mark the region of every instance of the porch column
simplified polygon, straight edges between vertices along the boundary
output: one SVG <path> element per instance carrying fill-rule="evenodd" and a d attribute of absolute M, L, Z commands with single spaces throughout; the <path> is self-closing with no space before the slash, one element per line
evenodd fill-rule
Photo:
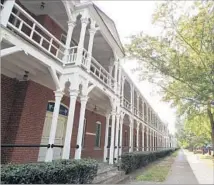
<path fill-rule="evenodd" d="M 115 140 L 115 144 L 116 150 L 115 148 L 114 158 L 116 158 L 116 161 L 114 162 L 118 162 L 118 152 L 119 150 L 118 149 L 119 145 L 118 147 L 119 135 L 119 127 L 120 121 L 119 123 L 120 119 L 120 115 L 118 113 L 116 116 L 116 134 L 115 138 L 116 136 Z"/>
<path fill-rule="evenodd" d="M 142 151 L 145 151 L 145 149 L 144 146 L 145 148 L 144 143 L 144 125 L 142 125 Z"/>
<path fill-rule="evenodd" d="M 133 119 L 130 119 L 130 126 L 129 124 L 130 130 L 130 135 L 129 133 L 130 138 L 128 139 L 130 139 L 129 144 L 130 145 L 129 148 L 129 152 L 133 152 Z"/>
<path fill-rule="evenodd" d="M 57 126 L 58 118 L 60 106 L 60 103 L 64 93 L 61 91 L 59 90 L 54 92 L 55 94 L 55 103 L 54 110 L 52 118 L 52 123 L 51 125 L 49 139 L 48 144 L 52 145 L 53 143 L 54 145 L 56 132 Z M 46 156 L 45 158 L 45 162 L 51 162 L 53 158 L 53 148 L 51 147 L 50 146 L 47 150 Z"/>
<path fill-rule="evenodd" d="M 68 23 L 68 29 L 66 41 L 66 48 L 64 54 L 63 60 L 66 64 L 66 62 L 70 62 L 72 61 L 68 61 L 69 57 L 69 52 L 71 41 L 73 30 L 76 25 L 76 17 L 74 18 L 73 16 L 73 20 L 69 20 Z"/>
<path fill-rule="evenodd" d="M 75 153 L 75 159 L 81 159 L 82 145 L 83 131 L 84 125 L 85 111 L 88 98 L 88 96 L 82 96 L 80 97 L 81 105 L 80 112 L 79 125 L 78 129 L 77 142 L 77 146 L 78 146 L 80 147 L 76 148 Z"/>
<path fill-rule="evenodd" d="M 89 33 L 89 38 L 88 49 L 87 64 L 87 71 L 90 72 L 91 60 L 93 47 L 94 37 L 96 32 L 98 28 L 95 27 L 95 21 L 92 21 L 90 26 Z"/>
<path fill-rule="evenodd" d="M 147 125 L 147 130 L 146 134 L 147 138 L 147 142 L 146 147 L 147 147 L 146 151 L 149 151 L 149 129 Z"/>
<path fill-rule="evenodd" d="M 152 129 L 150 132 L 150 151 L 154 150 L 153 149 L 153 141 L 152 137 L 153 133 L 152 135 L 153 131 Z"/>
<path fill-rule="evenodd" d="M 5 7 L 1 10 L 0 14 L 1 20 L 1 24 L 6 27 L 13 9 L 15 2 L 15 0 L 6 0 L 3 5 Z"/>
<path fill-rule="evenodd" d="M 121 116 L 120 125 L 120 147 L 119 154 L 121 158 L 122 152 L 123 147 L 122 149 L 123 145 L 122 147 L 123 144 L 122 143 L 123 137 L 123 122 L 124 116 Z"/>
<path fill-rule="evenodd" d="M 114 154 L 115 144 L 114 146 L 115 142 L 114 140 L 115 130 L 115 120 L 116 112 L 114 111 L 112 111 L 112 118 L 111 133 L 111 138 L 110 153 L 109 160 L 109 164 L 114 164 Z"/>
<path fill-rule="evenodd" d="M 137 146 L 137 151 L 139 151 L 139 122 L 137 122 L 137 140 L 136 138 L 137 142 L 136 140 L 137 145 L 136 148 Z"/>
<path fill-rule="evenodd" d="M 117 94 L 120 96 L 121 89 L 122 79 L 122 75 L 121 77 L 122 71 L 120 63 L 118 63 L 118 68 L 119 72 L 118 77 L 119 75 L 118 84 L 118 90 Z"/>
<path fill-rule="evenodd" d="M 67 121 L 67 125 L 66 129 L 64 145 L 62 155 L 62 159 L 69 159 L 70 153 L 71 142 L 73 127 L 74 116 L 76 104 L 76 100 L 78 95 L 78 90 L 71 90 L 70 93 L 70 101 L 68 117 Z"/>
<path fill-rule="evenodd" d="M 108 147 L 107 149 L 108 145 L 108 142 L 109 128 L 110 115 L 109 113 L 106 117 L 106 123 L 105 138 L 104 153 L 103 161 L 106 162 L 107 162 L 107 160 L 106 157 L 107 159 Z"/>
<path fill-rule="evenodd" d="M 139 105 L 139 94 L 137 92 L 137 115 L 140 116 Z"/>
<path fill-rule="evenodd" d="M 118 73 L 118 65 L 119 63 L 116 59 L 115 63 L 115 67 L 114 74 L 115 72 L 114 77 L 114 92 L 117 93 L 118 83 L 117 79 Z"/>
<path fill-rule="evenodd" d="M 77 57 L 77 61 L 76 61 L 78 65 L 81 65 L 82 64 L 82 60 L 84 47 L 85 34 L 88 23 L 89 22 L 87 17 L 82 17 L 81 20 L 81 29 L 79 41 L 78 48 Z"/>
<path fill-rule="evenodd" d="M 153 131 L 153 151 L 155 151 L 155 131 Z"/>
<path fill-rule="evenodd" d="M 131 102 L 130 100 L 131 106 L 131 111 L 134 115 L 134 89 L 133 84 L 130 84 L 131 88 L 131 94 L 130 92 L 131 96 Z"/>

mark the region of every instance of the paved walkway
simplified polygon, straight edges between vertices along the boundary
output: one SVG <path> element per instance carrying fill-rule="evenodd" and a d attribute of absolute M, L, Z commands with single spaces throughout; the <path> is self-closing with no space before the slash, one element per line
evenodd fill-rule
<path fill-rule="evenodd" d="M 214 184 L 214 171 L 213 167 L 210 167 L 205 164 L 197 155 L 194 155 L 194 154 L 187 151 L 184 151 L 184 155 L 185 154 L 190 165 L 200 185 L 201 184 Z"/>
<path fill-rule="evenodd" d="M 163 184 L 198 184 L 198 182 L 191 168 L 183 151 L 181 150 L 180 150 L 177 157 L 176 158 L 172 166 L 167 179 Z"/>

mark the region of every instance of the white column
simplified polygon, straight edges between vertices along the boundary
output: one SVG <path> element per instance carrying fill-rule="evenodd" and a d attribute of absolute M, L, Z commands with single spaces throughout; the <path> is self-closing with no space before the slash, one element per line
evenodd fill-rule
<path fill-rule="evenodd" d="M 55 103 L 54 110 L 52 118 L 52 123 L 51 125 L 49 139 L 48 144 L 50 144 L 50 145 L 54 144 L 55 140 L 56 131 L 57 127 L 58 118 L 60 106 L 60 103 L 63 96 L 63 92 L 59 90 L 60 91 L 56 91 L 54 92 L 55 94 Z M 47 149 L 47 151 L 45 159 L 46 162 L 51 162 L 53 158 L 53 147 L 52 149 L 51 147 Z"/>
<path fill-rule="evenodd" d="M 147 141 L 146 148 L 147 146 L 146 151 L 149 151 L 149 129 L 147 125 L 147 132 L 146 133 L 147 139 L 146 143 Z"/>
<path fill-rule="evenodd" d="M 65 62 L 69 62 L 68 60 L 69 56 L 68 58 L 69 54 L 69 50 L 71 42 L 71 41 L 73 30 L 76 25 L 75 20 L 76 22 L 76 17 L 75 19 L 68 21 L 68 29 L 66 41 L 66 48 L 64 54 L 63 61 Z"/>
<path fill-rule="evenodd" d="M 145 149 L 144 146 L 145 148 L 144 143 L 144 125 L 142 125 L 142 151 L 145 151 Z"/>
<path fill-rule="evenodd" d="M 81 96 L 80 99 L 81 103 L 80 112 L 79 125 L 78 130 L 77 141 L 77 145 L 80 147 L 76 148 L 75 153 L 75 159 L 81 159 L 82 145 L 83 132 L 84 126 L 85 111 L 88 98 L 87 96 Z"/>
<path fill-rule="evenodd" d="M 134 89 L 133 84 L 130 84 L 131 88 L 131 103 L 130 101 L 131 105 L 131 112 L 134 113 Z"/>
<path fill-rule="evenodd" d="M 122 154 L 122 150 L 123 144 L 122 145 L 123 135 L 123 118 L 124 118 L 122 115 L 120 122 L 120 148 L 119 153 L 120 157 Z"/>
<path fill-rule="evenodd" d="M 115 140 L 114 142 L 115 128 L 115 120 L 116 112 L 114 111 L 112 111 L 112 118 L 111 133 L 111 138 L 110 153 L 109 160 L 109 164 L 114 164 L 114 152 L 115 146 L 114 144 Z"/>
<path fill-rule="evenodd" d="M 115 84 L 114 82 L 114 87 L 115 93 L 117 93 L 117 89 L 118 85 L 117 83 L 118 69 L 118 61 L 115 61 L 115 67 L 114 74 L 115 72 L 114 76 Z"/>
<path fill-rule="evenodd" d="M 130 123 L 129 128 L 130 126 L 130 132 L 129 137 L 130 135 L 129 140 L 129 152 L 133 152 L 133 119 L 130 119 Z"/>
<path fill-rule="evenodd" d="M 62 155 L 62 159 L 69 159 L 70 153 L 71 142 L 73 127 L 74 116 L 76 104 L 76 100 L 78 95 L 78 91 L 76 90 L 71 90 L 70 93 L 70 100 L 69 111 L 68 115 L 66 131 L 65 136 L 64 145 Z"/>
<path fill-rule="evenodd" d="M 137 122 L 137 142 L 136 140 L 137 144 L 137 151 L 139 151 L 139 122 Z"/>
<path fill-rule="evenodd" d="M 119 134 L 119 127 L 120 121 L 119 123 L 120 119 L 120 115 L 118 113 L 116 116 L 116 134 L 115 138 L 116 136 L 115 140 L 115 144 L 116 148 L 115 151 L 114 156 L 116 159 L 115 163 L 116 162 L 118 162 L 118 150 L 119 152 L 118 148 Z"/>
<path fill-rule="evenodd" d="M 119 72 L 118 77 L 119 75 L 118 84 L 118 92 L 117 93 L 120 97 L 120 92 L 122 91 L 121 84 L 122 84 L 122 80 L 121 77 L 122 79 L 121 73 L 122 75 L 122 71 L 120 63 L 118 63 L 118 68 Z"/>
<path fill-rule="evenodd" d="M 13 9 L 15 2 L 15 0 L 6 0 L 3 5 L 5 7 L 1 10 L 0 14 L 1 20 L 1 25 L 5 26 L 6 27 Z"/>
<path fill-rule="evenodd" d="M 151 136 L 150 134 L 151 141 L 150 145 L 151 147 L 151 151 L 153 151 L 153 130 L 151 130 Z"/>
<path fill-rule="evenodd" d="M 89 30 L 89 38 L 88 49 L 87 64 L 87 68 L 88 72 L 90 72 L 91 60 L 93 47 L 94 37 L 97 30 L 95 27 L 95 23 L 94 20 L 91 24 L 91 26 Z"/>
<path fill-rule="evenodd" d="M 139 106 L 139 94 L 137 94 L 137 115 L 139 116 L 140 115 Z"/>
<path fill-rule="evenodd" d="M 126 77 L 122 76 L 121 85 L 122 83 L 121 88 L 121 95 L 123 99 L 124 96 L 124 88 L 125 78 Z"/>
<path fill-rule="evenodd" d="M 82 17 L 81 20 L 81 29 L 79 41 L 78 47 L 77 58 L 77 64 L 80 65 L 81 65 L 82 61 L 82 58 L 84 46 L 85 34 L 88 23 L 88 18 L 86 17 Z"/>
<path fill-rule="evenodd" d="M 153 131 L 153 137 L 152 135 L 153 139 L 153 151 L 155 151 L 155 131 Z"/>
<path fill-rule="evenodd" d="M 108 147 L 107 149 L 108 145 L 108 141 L 109 129 L 109 125 L 110 115 L 109 113 L 106 117 L 106 123 L 105 138 L 104 152 L 104 156 L 103 161 L 106 162 L 107 162 L 107 160 L 106 157 L 107 159 Z"/>

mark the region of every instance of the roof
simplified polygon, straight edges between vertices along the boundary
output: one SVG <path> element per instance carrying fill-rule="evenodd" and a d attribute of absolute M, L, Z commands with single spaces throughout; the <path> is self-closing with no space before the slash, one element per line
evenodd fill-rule
<path fill-rule="evenodd" d="M 106 26 L 113 37 L 122 51 L 124 54 L 125 52 L 122 45 L 118 32 L 115 25 L 114 21 L 108 16 L 97 6 L 93 3 L 93 6 L 97 12 L 100 17 L 103 21 Z"/>

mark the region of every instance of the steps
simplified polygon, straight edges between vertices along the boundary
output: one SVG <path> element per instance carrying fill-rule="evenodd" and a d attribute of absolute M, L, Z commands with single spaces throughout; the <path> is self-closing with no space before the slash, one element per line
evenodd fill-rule
<path fill-rule="evenodd" d="M 128 177 L 126 176 L 124 171 L 119 171 L 118 168 L 112 165 L 109 165 L 105 163 L 100 163 L 98 168 L 98 172 L 96 177 L 95 178 L 92 183 L 95 184 L 116 184 L 123 181 L 123 180 Z"/>

